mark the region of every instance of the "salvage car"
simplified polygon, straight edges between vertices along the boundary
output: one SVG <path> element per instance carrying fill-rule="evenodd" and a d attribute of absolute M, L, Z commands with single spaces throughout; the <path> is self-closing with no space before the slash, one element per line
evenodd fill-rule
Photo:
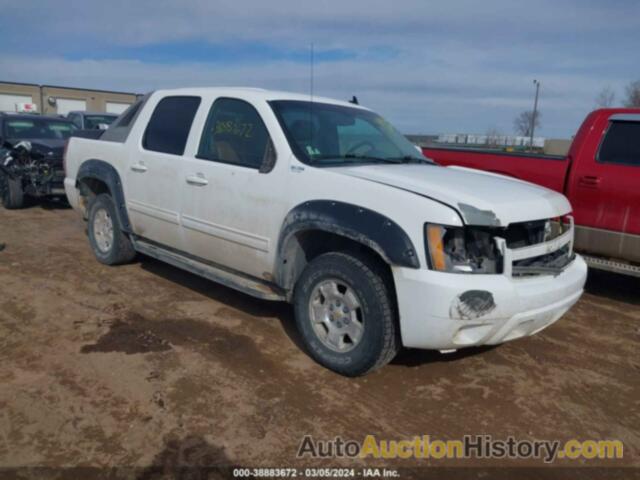
<path fill-rule="evenodd" d="M 78 128 L 82 130 L 86 129 L 90 130 L 95 129 L 105 129 L 117 119 L 118 115 L 110 113 L 102 112 L 76 111 L 72 111 L 67 114 L 67 118 L 75 124 Z"/>
<path fill-rule="evenodd" d="M 64 182 L 64 172 L 62 162 L 64 145 L 71 134 L 77 130 L 74 124 L 65 119 L 35 115 L 11 114 L 0 114 L 0 192 L 3 206 L 9 210 L 23 207 L 27 197 L 36 198 L 50 197 L 55 198 L 65 198 Z"/>
<path fill-rule="evenodd" d="M 65 187 L 70 204 L 87 219 L 89 242 L 97 260 L 109 266 L 129 262 L 139 252 L 262 299 L 292 302 L 302 342 L 312 357 L 324 366 L 347 376 L 363 375 L 392 360 L 401 346 L 446 351 L 479 345 L 491 345 L 535 334 L 556 321 L 581 297 L 586 277 L 586 263 L 573 252 L 573 224 L 570 204 L 562 194 L 532 184 L 474 170 L 439 166 L 424 158 L 410 142 L 374 111 L 350 103 L 295 94 L 243 88 L 196 88 L 156 91 L 137 101 L 97 138 L 71 138 L 67 149 Z"/>

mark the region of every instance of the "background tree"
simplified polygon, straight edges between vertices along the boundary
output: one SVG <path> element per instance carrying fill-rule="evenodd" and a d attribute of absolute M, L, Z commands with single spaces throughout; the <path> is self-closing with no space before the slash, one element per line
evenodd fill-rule
<path fill-rule="evenodd" d="M 596 108 L 607 108 L 613 106 L 615 99 L 615 93 L 611 87 L 608 86 L 603 88 L 595 98 Z"/>
<path fill-rule="evenodd" d="M 640 80 L 632 82 L 626 87 L 626 97 L 625 106 L 630 107 L 640 107 Z"/>
<path fill-rule="evenodd" d="M 498 146 L 500 142 L 501 133 L 499 131 L 496 127 L 492 127 L 488 129 L 486 134 L 487 138 L 487 145 L 490 146 Z"/>
<path fill-rule="evenodd" d="M 515 131 L 518 135 L 525 136 L 531 136 L 532 120 L 534 116 L 533 111 L 528 110 L 520 113 L 514 120 L 514 127 Z M 535 117 L 533 124 L 534 124 L 536 129 L 540 127 L 540 121 L 541 115 L 540 111 L 537 111 Z"/>

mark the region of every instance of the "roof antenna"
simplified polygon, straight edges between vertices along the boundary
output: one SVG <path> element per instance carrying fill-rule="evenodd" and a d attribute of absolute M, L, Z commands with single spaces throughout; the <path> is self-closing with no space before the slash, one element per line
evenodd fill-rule
<path fill-rule="evenodd" d="M 351 100 L 349 100 L 349 103 L 356 104 L 354 105 L 359 105 L 359 103 L 357 97 L 354 95 L 353 95 Z"/>
<path fill-rule="evenodd" d="M 312 103 L 313 101 L 314 87 L 314 45 L 312 41 L 310 44 L 310 99 Z"/>
<path fill-rule="evenodd" d="M 309 147 L 311 151 L 307 152 L 311 157 L 315 151 L 313 139 L 313 107 L 314 85 L 314 44 L 312 41 L 310 44 L 310 102 L 309 115 L 310 113 L 309 124 L 310 133 L 309 135 L 310 141 L 310 145 Z"/>

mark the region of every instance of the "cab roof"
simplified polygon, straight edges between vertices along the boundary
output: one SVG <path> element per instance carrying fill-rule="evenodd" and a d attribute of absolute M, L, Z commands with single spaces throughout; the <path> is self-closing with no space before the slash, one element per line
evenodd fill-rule
<path fill-rule="evenodd" d="M 190 88 L 162 89 L 151 92 L 162 96 L 175 95 L 219 96 L 237 96 L 256 101 L 272 101 L 281 100 L 310 101 L 351 107 L 356 108 L 365 108 L 359 105 L 348 102 L 320 96 L 312 96 L 306 92 L 306 94 L 249 87 L 192 87 Z"/>

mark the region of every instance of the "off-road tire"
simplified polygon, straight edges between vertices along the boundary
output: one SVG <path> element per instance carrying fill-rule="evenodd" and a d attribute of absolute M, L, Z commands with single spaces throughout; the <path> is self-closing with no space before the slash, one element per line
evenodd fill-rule
<path fill-rule="evenodd" d="M 134 259 L 136 252 L 128 235 L 121 229 L 113 200 L 108 194 L 99 194 L 90 201 L 88 208 L 88 215 L 87 230 L 90 244 L 95 256 L 99 262 L 108 265 L 116 265 L 128 263 Z M 101 211 L 106 212 L 112 223 L 113 239 L 109 247 L 106 251 L 99 248 L 94 225 L 95 225 L 96 217 Z"/>
<path fill-rule="evenodd" d="M 2 203 L 5 209 L 19 209 L 23 207 L 25 203 L 23 188 L 19 180 L 13 179 L 5 176 L 2 180 Z"/>
<path fill-rule="evenodd" d="M 366 374 L 390 362 L 401 347 L 394 294 L 389 275 L 379 263 L 365 255 L 348 252 L 331 252 L 319 256 L 309 263 L 298 280 L 293 295 L 296 323 L 303 342 L 308 352 L 318 363 L 342 375 L 353 377 Z M 321 340 L 312 326 L 310 310 L 311 297 L 315 288 L 328 279 L 336 279 L 348 285 L 358 297 L 364 321 L 364 332 L 359 342 L 348 353 L 337 352 L 327 347 Z"/>

